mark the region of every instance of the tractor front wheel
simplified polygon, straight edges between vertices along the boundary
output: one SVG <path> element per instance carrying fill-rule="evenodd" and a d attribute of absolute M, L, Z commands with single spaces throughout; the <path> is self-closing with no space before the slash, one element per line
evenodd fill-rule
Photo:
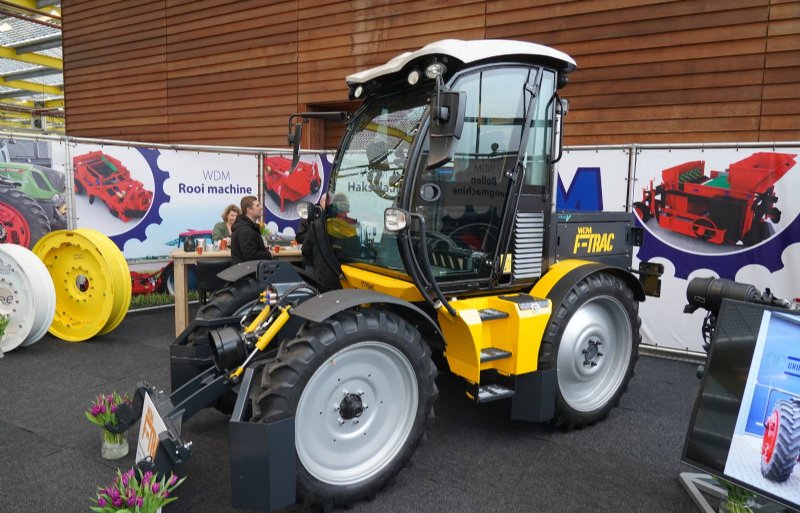
<path fill-rule="evenodd" d="M 433 416 L 433 405 L 438 393 L 434 380 L 436 372 L 429 350 L 417 329 L 400 317 L 379 309 L 341 312 L 322 323 L 309 325 L 294 339 L 282 344 L 275 361 L 265 366 L 260 389 L 253 394 L 254 421 L 269 422 L 294 416 L 297 463 L 296 485 L 299 500 L 306 505 L 320 507 L 325 511 L 374 497 L 409 461 Z"/>
<path fill-rule="evenodd" d="M 0 243 L 13 243 L 31 249 L 39 239 L 50 232 L 50 224 L 47 216 L 40 204 L 27 195 L 15 189 L 9 188 L 0 188 Z"/>
<path fill-rule="evenodd" d="M 638 305 L 631 290 L 620 278 L 608 273 L 600 272 L 586 277 L 574 286 L 554 312 L 541 346 L 539 357 L 539 369 L 557 369 L 557 392 L 554 425 L 569 428 L 580 428 L 601 421 L 618 402 L 633 375 L 640 341 Z"/>
<path fill-rule="evenodd" d="M 765 430 L 762 445 L 761 472 L 765 478 L 778 482 L 783 482 L 789 479 L 800 454 L 800 405 L 791 401 L 782 400 L 777 402 L 773 411 L 765 424 Z"/>

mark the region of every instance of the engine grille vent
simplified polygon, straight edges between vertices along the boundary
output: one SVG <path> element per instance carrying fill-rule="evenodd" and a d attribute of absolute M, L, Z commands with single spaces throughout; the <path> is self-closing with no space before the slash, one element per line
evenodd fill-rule
<path fill-rule="evenodd" d="M 518 212 L 515 217 L 514 236 L 514 249 L 512 265 L 512 272 L 515 280 L 523 280 L 541 277 L 544 239 L 544 213 L 522 213 Z"/>

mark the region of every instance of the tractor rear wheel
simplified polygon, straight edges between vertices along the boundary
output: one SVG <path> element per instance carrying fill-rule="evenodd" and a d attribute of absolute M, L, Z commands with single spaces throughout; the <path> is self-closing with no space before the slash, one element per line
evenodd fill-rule
<path fill-rule="evenodd" d="M 542 343 L 539 356 L 539 369 L 557 369 L 556 409 L 552 424 L 570 429 L 584 427 L 602 420 L 619 401 L 633 375 L 641 336 L 639 330 L 641 323 L 638 313 L 638 304 L 631 289 L 619 278 L 609 273 L 599 272 L 586 277 L 575 285 L 554 312 Z"/>
<path fill-rule="evenodd" d="M 761 474 L 772 481 L 781 482 L 788 480 L 791 475 L 800 454 L 800 404 L 785 400 L 777 401 L 774 410 L 766 422 L 762 445 Z"/>
<path fill-rule="evenodd" d="M 39 239 L 50 232 L 50 224 L 47 216 L 40 204 L 27 195 L 15 189 L 2 187 L 0 191 L 0 243 L 13 243 L 31 249 Z"/>
<path fill-rule="evenodd" d="M 397 315 L 378 309 L 341 312 L 322 323 L 307 325 L 295 339 L 286 342 L 280 347 L 276 360 L 265 367 L 260 388 L 253 393 L 254 422 L 269 422 L 294 416 L 297 463 L 296 486 L 299 500 L 309 506 L 316 505 L 325 511 L 374 497 L 409 461 L 433 416 L 433 404 L 438 394 L 435 382 L 436 369 L 431 359 L 430 351 L 417 329 Z"/>

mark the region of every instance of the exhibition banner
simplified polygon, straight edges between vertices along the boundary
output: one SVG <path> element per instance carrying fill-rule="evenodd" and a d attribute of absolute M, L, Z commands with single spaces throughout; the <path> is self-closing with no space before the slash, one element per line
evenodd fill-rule
<path fill-rule="evenodd" d="M 558 178 L 556 194 L 556 210 L 561 212 L 578 211 L 626 211 L 628 197 L 631 147 L 604 147 L 602 148 L 565 148 L 561 159 L 558 163 Z"/>
<path fill-rule="evenodd" d="M 96 229 L 106 234 L 121 248 L 127 259 L 166 256 L 188 236 L 209 239 L 214 224 L 222 220 L 221 215 L 227 204 L 238 204 L 244 195 L 258 195 L 258 161 L 255 155 L 191 151 L 168 150 L 138 146 L 125 146 L 78 144 L 70 148 L 75 194 L 76 226 Z"/>

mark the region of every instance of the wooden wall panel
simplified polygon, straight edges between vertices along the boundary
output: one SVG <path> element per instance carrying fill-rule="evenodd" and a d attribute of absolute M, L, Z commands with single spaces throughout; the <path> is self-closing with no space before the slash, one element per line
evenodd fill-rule
<path fill-rule="evenodd" d="M 379 64 L 403 52 L 443 38 L 510 38 L 543 43 L 570 53 L 580 65 L 563 94 L 571 100 L 565 138 L 568 145 L 596 144 L 767 141 L 800 140 L 800 3 L 796 0 L 546 0 L 352 0 L 290 0 L 267 2 L 260 0 L 66 0 L 62 2 L 67 132 L 72 135 L 160 142 L 285 147 L 288 115 L 297 111 L 355 109 L 346 99 L 345 76 Z M 306 147 L 336 148 L 344 128 L 336 123 L 311 122 L 303 134 Z"/>

